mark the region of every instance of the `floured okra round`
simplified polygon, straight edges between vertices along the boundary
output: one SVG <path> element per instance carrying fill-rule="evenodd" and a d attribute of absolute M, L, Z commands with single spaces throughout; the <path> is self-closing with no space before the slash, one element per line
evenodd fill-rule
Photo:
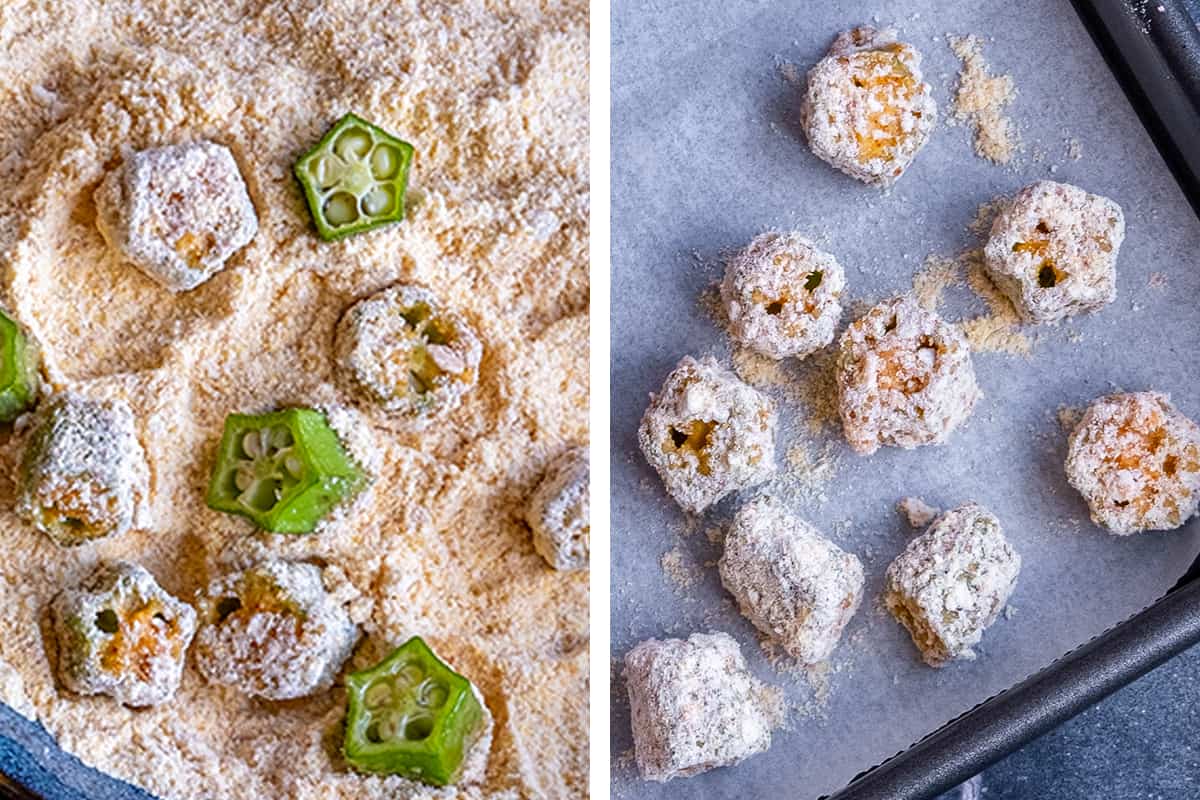
<path fill-rule="evenodd" d="M 454 784 L 466 776 L 473 748 L 481 744 L 491 723 L 478 688 L 440 659 L 420 637 L 412 637 L 376 666 L 350 674 L 346 681 L 348 701 L 343 750 L 348 762 L 358 770 L 398 775 L 438 786 Z"/>
<path fill-rule="evenodd" d="M 715 768 L 731 766 L 770 747 L 774 716 L 767 705 L 768 689 L 750 673 L 738 644 L 726 633 L 695 633 L 685 639 L 648 639 L 625 654 L 625 683 L 629 691 L 629 708 L 633 731 L 633 745 L 639 771 L 645 780 L 665 782 L 675 778 L 687 778 Z"/>
<path fill-rule="evenodd" d="M 63 684 L 72 691 L 85 695 L 104 694 L 127 706 L 139 707 L 159 704 L 172 698 L 181 680 L 186 651 L 195 632 L 196 616 L 192 607 L 165 592 L 146 569 L 133 563 L 118 562 L 98 567 L 81 586 L 63 591 L 52 603 L 51 612 L 58 645 L 58 674 Z"/>
<path fill-rule="evenodd" d="M 1078 313 L 1096 310 L 1116 299 L 1116 260 L 1126 230 L 1122 210 L 1115 202 L 1067 184 L 1041 180 L 1021 190 L 995 218 L 985 250 L 985 264 L 990 277 L 1009 298 L 1025 320 L 1036 323 L 1053 322 Z"/>
<path fill-rule="evenodd" d="M 875 452 L 881 444 L 908 448 L 944 442 L 952 431 L 968 418 L 980 395 L 976 383 L 969 346 L 961 332 L 907 294 L 883 301 L 849 326 L 841 338 L 837 372 L 839 410 L 846 439 L 855 451 L 866 455 Z"/>
<path fill-rule="evenodd" d="M 284 700 L 307 696 L 330 687 L 358 638 L 358 631 L 344 607 L 324 589 L 321 569 L 313 564 L 269 560 L 245 571 L 216 579 L 198 599 L 201 626 L 196 638 L 197 665 L 208 680 L 269 700 Z"/>
<path fill-rule="evenodd" d="M 1169 530 L 1181 526 L 1200 509 L 1200 426 L 1179 412 L 1164 394 L 1148 391 L 1100 397 L 1088 408 L 1070 437 L 1066 468 L 1069 483 L 1082 494 L 1089 506 L 1093 521 L 1115 534 L 1126 535 L 1148 530 Z"/>
<path fill-rule="evenodd" d="M 848 175 L 872 185 L 888 186 L 900 177 L 926 142 L 936 123 L 937 109 L 928 84 L 923 82 L 920 68 L 921 54 L 910 45 L 896 41 L 895 31 L 861 27 L 839 34 L 825 58 L 809 71 L 806 93 L 801 108 L 801 121 L 810 146 L 817 156 Z"/>
<path fill-rule="evenodd" d="M 431 417 L 449 412 L 459 405 L 463 396 L 475 386 L 483 348 L 475 332 L 460 315 L 448 309 L 428 290 L 414 285 L 395 285 L 357 302 L 346 311 L 337 327 L 335 347 L 336 361 L 340 375 L 354 392 L 388 411 L 412 417 Z"/>
<path fill-rule="evenodd" d="M 207 505 L 212 509 L 247 517 L 261 529 L 279 533 L 309 533 L 335 508 L 356 496 L 369 480 L 347 451 L 323 412 L 309 408 L 293 408 L 265 414 L 231 414 L 226 418 L 223 433 L 206 498 Z"/>
<path fill-rule="evenodd" d="M 529 501 L 526 513 L 526 519 L 532 531 L 534 548 L 551 567 L 560 570 L 586 569 L 589 563 L 590 523 L 589 463 L 587 448 L 573 447 L 563 453 L 551 463 Z"/>
<path fill-rule="evenodd" d="M 777 415 L 774 401 L 738 379 L 709 356 L 699 360 L 685 356 L 666 379 L 659 394 L 651 396 L 651 402 L 642 419 L 638 434 L 639 444 L 646 459 L 658 472 L 668 493 L 686 512 L 699 513 L 726 495 L 766 480 L 775 471 L 774 438 Z"/>
<path fill-rule="evenodd" d="M 108 243 L 126 259 L 155 281 L 173 292 L 187 291 L 201 285 L 224 267 L 226 261 L 255 237 L 258 227 L 257 216 L 241 174 L 229 148 L 207 141 L 129 152 L 120 166 L 108 174 L 95 193 L 98 228 Z"/>
<path fill-rule="evenodd" d="M 1015 587 L 1021 564 L 1020 557 L 1004 537 L 998 519 L 982 506 L 971 503 L 941 514 L 922 535 L 915 538 L 888 568 L 885 578 L 884 601 L 887 608 L 908 631 L 926 663 L 939 668 L 954 659 L 974 659 L 973 646 L 979 643 L 985 630 L 995 621 Z"/>
<path fill-rule="evenodd" d="M 71 393 L 55 395 L 39 408 L 22 457 L 16 512 L 62 546 L 72 546 L 128 531 L 134 524 L 137 511 L 148 495 L 149 473 L 145 453 L 137 437 L 133 413 L 126 402 L 118 400 L 98 400 Z"/>
<path fill-rule="evenodd" d="M 322 239 L 332 240 L 402 220 L 405 212 L 405 193 L 413 152 L 412 146 L 353 114 L 347 114 L 332 127 L 316 145 L 296 163 L 294 171 L 303 189 L 315 225 Z"/>
<path fill-rule="evenodd" d="M 816 248 L 809 240 L 796 233 L 763 233 L 728 262 L 721 291 L 733 338 L 744 346 L 775 359 L 806 356 L 831 343 L 842 310 L 839 300 L 845 285 L 844 271 L 833 256 Z"/>
<path fill-rule="evenodd" d="M 843 551 L 808 523 L 789 514 L 776 499 L 760 496 L 739 509 L 727 534 L 719 567 L 722 584 L 735 597 L 742 613 L 762 631 L 780 643 L 789 654 L 804 664 L 815 664 L 828 658 L 837 644 L 844 628 L 860 606 L 864 578 L 862 566 L 857 556 Z"/>

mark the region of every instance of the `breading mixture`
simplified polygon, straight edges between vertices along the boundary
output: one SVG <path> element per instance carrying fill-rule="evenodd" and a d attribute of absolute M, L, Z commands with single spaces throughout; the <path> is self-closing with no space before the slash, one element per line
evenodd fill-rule
<path fill-rule="evenodd" d="M 68 551 L 16 518 L 12 483 L 0 487 L 4 541 L 0 593 L 7 611 L 0 641 L 4 694 L 37 718 L 80 759 L 167 798 L 398 798 L 415 791 L 410 781 L 352 773 L 338 755 L 345 698 L 340 675 L 332 689 L 298 701 L 270 703 L 204 681 L 190 658 L 174 700 L 134 713 L 106 697 L 81 697 L 55 685 L 52 649 L 43 644 L 47 607 L 60 588 L 79 584 L 102 558 L 143 564 L 172 596 L 190 599 L 214 578 L 271 557 L 323 561 L 340 579 L 363 637 L 346 669 L 370 666 L 411 635 L 420 634 L 478 687 L 497 721 L 485 783 L 459 792 L 463 797 L 579 796 L 587 773 L 587 574 L 552 571 L 534 551 L 523 506 L 550 459 L 571 443 L 587 440 L 588 26 L 587 5 L 477 0 L 463 3 L 165 0 L 48 3 L 17 0 L 0 5 L 0 179 L 0 302 L 41 342 L 49 387 L 129 402 L 150 468 L 150 520 L 126 533 Z M 226 413 L 264 411 L 286 404 L 351 405 L 333 375 L 334 326 L 353 301 L 399 281 L 426 286 L 470 321 L 484 346 L 477 384 L 452 413 L 417 432 L 367 404 L 362 409 L 376 440 L 375 482 L 370 496 L 311 536 L 257 535 L 245 520 L 206 509 L 204 495 Z M 257 235 L 199 288 L 175 295 L 117 256 L 96 227 L 95 190 L 124 152 L 206 140 L 231 148 L 260 221 Z M 319 241 L 291 170 L 296 159 L 348 110 L 400 135 L 416 147 L 406 221 L 332 244 Z M 6 474 L 15 471 L 19 448 L 0 448 Z"/>

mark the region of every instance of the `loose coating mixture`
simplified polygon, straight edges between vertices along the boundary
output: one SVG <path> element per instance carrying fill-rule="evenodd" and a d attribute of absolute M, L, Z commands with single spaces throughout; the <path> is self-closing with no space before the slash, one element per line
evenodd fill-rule
<path fill-rule="evenodd" d="M 0 6 L 0 152 L 0 304 L 40 346 L 47 394 L 66 392 L 128 405 L 148 469 L 145 514 L 122 533 L 66 550 L 12 512 L 26 423 L 0 436 L 0 518 L 5 529 L 0 591 L 7 612 L 0 644 L 8 700 L 37 718 L 64 748 L 90 764 L 170 800 L 577 797 L 587 784 L 587 573 L 554 571 L 535 551 L 524 517 L 526 502 L 550 460 L 572 443 L 587 441 L 588 241 L 588 9 L 579 1 L 549 6 L 524 0 L 442 3 L 293 0 L 134 0 L 110 3 L 13 1 Z M 103 561 L 136 561 L 171 595 L 190 602 L 213 581 L 270 559 L 316 563 L 361 637 L 330 688 L 293 701 L 266 701 L 205 679 L 190 653 L 173 699 L 134 712 L 105 695 L 81 696 L 55 680 L 55 658 L 39 624 L 59 591 L 78 585 Z M 372 665 L 417 634 L 474 684 L 496 720 L 482 781 L 452 790 L 354 770 L 341 757 L 347 673 Z M 257 233 L 204 282 L 187 292 L 165 289 L 100 232 L 101 185 L 136 153 L 201 142 L 229 148 L 257 218 Z M 475 385 L 456 408 L 419 430 L 347 389 L 335 371 L 335 325 L 356 301 L 398 283 L 422 286 L 471 325 L 482 347 Z M 374 481 L 352 504 L 327 515 L 313 534 L 267 534 L 240 516 L 212 510 L 204 503 L 226 417 L 292 407 L 319 408 Z M 294 171 L 295 163 L 350 111 L 414 145 L 404 220 L 334 241 L 321 240 Z M 356 447 L 357 426 L 342 426 L 346 407 L 358 407 L 371 445 Z"/>

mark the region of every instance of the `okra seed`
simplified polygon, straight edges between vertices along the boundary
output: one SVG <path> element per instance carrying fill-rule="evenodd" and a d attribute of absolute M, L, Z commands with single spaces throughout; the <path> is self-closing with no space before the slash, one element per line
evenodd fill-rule
<path fill-rule="evenodd" d="M 448 689 L 440 683 L 432 679 L 428 679 L 422 684 L 417 695 L 417 701 L 419 705 L 435 710 L 441 707 L 446 701 L 448 697 Z"/>
<path fill-rule="evenodd" d="M 431 716 L 423 715 L 415 715 L 406 720 L 403 729 L 404 738 L 413 741 L 420 741 L 429 737 L 433 730 L 434 723 Z"/>
<path fill-rule="evenodd" d="M 424 678 L 424 673 L 418 665 L 409 663 L 399 670 L 396 676 L 396 681 L 399 686 L 408 687 L 417 685 Z"/>
<path fill-rule="evenodd" d="M 372 685 L 367 691 L 364 696 L 364 700 L 368 708 L 378 708 L 390 702 L 392 694 L 392 688 L 388 681 L 382 680 Z"/>
<path fill-rule="evenodd" d="M 111 609 L 105 609 L 96 614 L 95 623 L 96 628 L 107 634 L 115 634 L 119 626 L 119 620 L 115 612 Z"/>
<path fill-rule="evenodd" d="M 365 158 L 371 146 L 371 138 L 366 132 L 355 128 L 351 128 L 340 135 L 334 144 L 334 151 L 345 160 L 361 160 Z"/>
<path fill-rule="evenodd" d="M 375 149 L 371 156 L 371 166 L 374 177 L 379 180 L 387 180 L 394 177 L 402 160 L 399 151 L 390 145 L 380 144 Z"/>
<path fill-rule="evenodd" d="M 342 172 L 342 165 L 339 160 L 332 156 L 324 155 L 309 163 L 308 171 L 314 180 L 321 189 L 329 189 L 337 183 Z"/>
<path fill-rule="evenodd" d="M 389 186 L 375 186 L 363 197 L 362 204 L 363 213 L 368 216 L 377 216 L 389 212 L 393 204 L 393 193 Z"/>
<path fill-rule="evenodd" d="M 357 203 L 353 196 L 345 192 L 338 192 L 327 200 L 324 207 L 324 212 L 327 220 L 334 225 L 343 225 L 353 222 L 358 218 Z"/>

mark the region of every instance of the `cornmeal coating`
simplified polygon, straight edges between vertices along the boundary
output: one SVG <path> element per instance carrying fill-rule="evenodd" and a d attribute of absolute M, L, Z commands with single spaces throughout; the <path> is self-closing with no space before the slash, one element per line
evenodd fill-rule
<path fill-rule="evenodd" d="M 864 580 L 863 569 L 858 557 L 841 550 L 807 522 L 791 515 L 775 498 L 759 497 L 739 509 L 727 534 L 719 569 L 723 585 L 736 599 L 742 613 L 762 631 L 783 645 L 784 649 L 803 664 L 815 664 L 828 658 L 838 643 L 843 630 L 860 605 Z"/>
<path fill-rule="evenodd" d="M 986 268 L 994 283 L 1007 295 L 1026 322 L 1054 322 L 1081 312 L 1095 311 L 1116 299 L 1116 260 L 1126 230 L 1121 208 L 1111 200 L 1065 183 L 1039 181 L 1021 190 L 996 216 L 984 251 Z"/>
<path fill-rule="evenodd" d="M 459 405 L 463 396 L 475 386 L 482 353 L 481 341 L 465 319 L 447 308 L 428 290 L 420 286 L 399 284 L 376 293 L 356 303 L 346 311 L 337 327 L 335 346 L 336 365 L 343 380 L 360 397 L 390 412 L 411 417 L 431 417 L 449 412 Z"/>
<path fill-rule="evenodd" d="M 358 639 L 358 631 L 343 605 L 330 596 L 323 585 L 321 569 L 313 564 L 271 560 L 250 569 L 218 578 L 199 599 L 201 627 L 196 640 L 197 666 L 211 682 L 233 687 L 251 695 L 273 700 L 284 700 L 306 696 L 329 688 Z"/>
<path fill-rule="evenodd" d="M 550 566 L 558 570 L 586 569 L 589 561 L 590 517 L 589 462 L 586 447 L 573 447 L 563 453 L 551 463 L 529 502 L 525 517 L 532 531 L 534 548 Z"/>
<path fill-rule="evenodd" d="M 1128 535 L 1148 530 L 1168 530 L 1180 527 L 1200 509 L 1200 426 L 1179 412 L 1164 393 L 1148 391 L 1100 397 L 1089 407 L 1070 436 L 1066 466 L 1068 481 L 1087 500 L 1093 522 L 1118 535 Z"/>
<path fill-rule="evenodd" d="M 857 453 L 872 454 L 881 444 L 908 448 L 941 443 L 969 417 L 980 395 L 975 379 L 969 346 L 961 332 L 907 294 L 882 302 L 850 325 L 841 338 L 837 370 L 839 411 L 846 440 Z"/>
<path fill-rule="evenodd" d="M 196 616 L 192 607 L 165 592 L 146 569 L 134 563 L 117 562 L 99 566 L 81 586 L 62 591 L 51 604 L 51 614 L 58 647 L 58 675 L 64 686 L 77 693 L 87 695 L 104 694 L 125 705 L 139 707 L 159 704 L 173 698 L 181 679 L 186 651 L 196 629 Z"/>
<path fill-rule="evenodd" d="M 257 215 L 231 150 L 208 140 L 128 152 L 122 164 L 107 175 L 94 194 L 97 211 L 97 226 L 109 245 L 156 282 L 173 292 L 183 292 L 201 285 L 223 268 L 227 260 L 254 238 L 258 229 Z"/>
<path fill-rule="evenodd" d="M 864 26 L 839 34 L 827 55 L 809 71 L 806 93 L 801 108 L 801 122 L 813 153 L 834 167 L 863 182 L 882 187 L 890 186 L 903 174 L 928 139 L 936 123 L 937 109 L 928 84 L 922 81 L 920 52 L 910 45 L 897 41 L 894 29 L 879 30 Z"/>
<path fill-rule="evenodd" d="M 62 546 L 72 546 L 125 532 L 133 527 L 138 510 L 149 494 L 149 471 L 144 450 L 138 439 L 133 413 L 128 404 L 120 400 L 98 400 L 72 393 L 59 394 L 40 405 L 23 454 L 16 506 L 17 513 Z"/>
<path fill-rule="evenodd" d="M 745 346 L 771 358 L 804 357 L 831 343 L 842 309 L 839 300 L 845 286 L 844 271 L 833 256 L 816 248 L 809 240 L 797 233 L 770 233 L 760 234 L 728 263 L 721 291 L 733 338 Z"/>
<path fill-rule="evenodd" d="M 659 474 L 669 494 L 686 512 L 699 513 L 729 493 L 750 487 L 767 479 L 775 471 L 774 438 L 777 414 L 774 401 L 744 383 L 709 356 L 699 360 L 685 356 L 667 378 L 658 396 L 653 394 L 638 432 L 642 453 Z"/>
<path fill-rule="evenodd" d="M 980 641 L 984 632 L 997 618 L 1015 587 L 1021 563 L 1020 557 L 1003 536 L 999 520 L 989 511 L 973 502 L 940 514 L 921 537 L 914 538 L 889 567 L 885 577 L 884 600 L 886 607 L 908 631 L 926 663 L 939 668 L 954 659 L 974 659 L 972 647 Z"/>
<path fill-rule="evenodd" d="M 664 782 L 677 777 L 689 777 L 717 767 L 730 766 L 770 748 L 773 717 L 768 706 L 768 689 L 749 672 L 737 642 L 727 634 L 717 632 L 692 635 L 687 639 L 645 640 L 625 655 L 623 672 L 629 694 L 636 761 L 643 779 Z"/>

